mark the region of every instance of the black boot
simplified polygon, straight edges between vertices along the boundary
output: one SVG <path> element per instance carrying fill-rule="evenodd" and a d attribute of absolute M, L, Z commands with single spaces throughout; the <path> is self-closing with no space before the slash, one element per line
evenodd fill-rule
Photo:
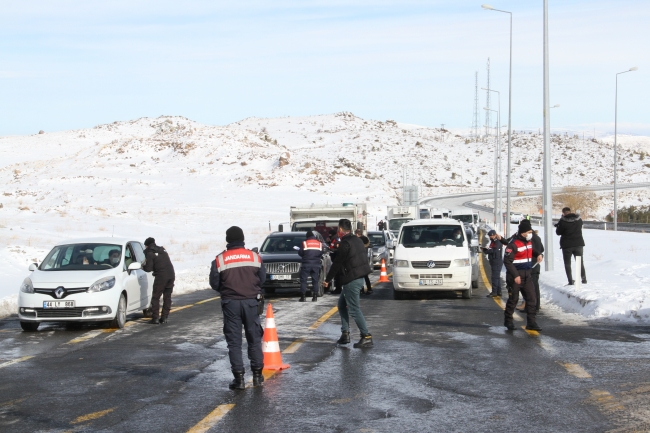
<path fill-rule="evenodd" d="M 319 298 L 315 295 L 314 295 L 311 300 L 312 302 L 316 302 L 318 299 Z"/>
<path fill-rule="evenodd" d="M 152 318 L 151 320 L 146 323 L 150 324 L 159 324 L 160 322 L 158 318 Z"/>
<path fill-rule="evenodd" d="M 504 323 L 504 326 L 510 331 L 514 331 L 516 328 L 513 322 L 511 321 L 506 320 Z"/>
<path fill-rule="evenodd" d="M 305 296 L 306 295 L 302 294 L 299 300 L 299 302 L 305 302 L 306 300 Z"/>
<path fill-rule="evenodd" d="M 253 374 L 253 387 L 256 387 L 261 386 L 264 381 L 264 378 L 262 374 L 262 370 L 261 368 L 259 369 L 254 369 L 252 370 Z"/>
<path fill-rule="evenodd" d="M 526 328 L 527 330 L 538 331 L 538 332 L 543 330 L 542 329 L 536 322 L 532 322 L 532 323 L 527 324 Z"/>
<path fill-rule="evenodd" d="M 164 324 L 168 323 L 168 318 L 166 317 L 161 317 L 159 321 L 160 324 Z"/>
<path fill-rule="evenodd" d="M 497 292 L 491 292 L 491 293 L 486 296 L 492 298 L 500 296 Z"/>
<path fill-rule="evenodd" d="M 358 343 L 356 343 L 352 346 L 355 348 L 368 348 L 373 347 L 373 343 L 372 336 L 369 334 L 365 334 L 367 335 L 362 335 L 361 338 Z"/>
<path fill-rule="evenodd" d="M 350 339 L 349 332 L 342 332 L 342 334 L 340 338 L 337 342 L 337 344 L 348 344 L 350 343 Z"/>
<path fill-rule="evenodd" d="M 244 390 L 245 388 L 244 376 L 245 372 L 243 371 L 240 372 L 232 371 L 234 377 L 233 381 L 229 384 L 229 389 L 234 390 Z"/>

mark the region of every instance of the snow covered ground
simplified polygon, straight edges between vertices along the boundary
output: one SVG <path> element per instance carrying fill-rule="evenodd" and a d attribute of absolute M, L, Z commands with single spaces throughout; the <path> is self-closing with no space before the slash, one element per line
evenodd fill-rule
<path fill-rule="evenodd" d="M 401 189 L 402 168 L 406 166 L 422 188 L 421 196 L 488 190 L 492 187 L 493 141 L 475 143 L 448 131 L 386 121 L 366 120 L 345 112 L 328 115 L 271 119 L 250 118 L 225 126 L 206 126 L 182 117 L 145 118 L 103 125 L 89 129 L 0 138 L 0 308 L 0 316 L 15 312 L 15 295 L 30 263 L 42 260 L 54 243 L 72 237 L 118 235 L 143 240 L 150 235 L 169 250 L 178 273 L 176 293 L 207 287 L 207 266 L 225 246 L 225 229 L 238 224 L 245 230 L 248 246 L 257 246 L 277 224 L 288 220 L 289 207 L 315 203 L 368 202 L 371 225 L 384 216 L 387 205 L 397 204 Z M 601 141 L 589 142 L 589 152 L 583 152 L 583 142 L 575 137 L 554 136 L 554 180 L 559 185 L 583 185 L 603 182 L 611 177 L 611 166 L 602 162 L 611 152 L 611 144 Z M 541 187 L 541 137 L 536 134 L 514 133 L 514 188 Z M 645 156 L 648 140 L 622 141 L 621 156 L 624 165 L 619 174 L 620 182 L 641 182 L 650 178 L 650 162 Z"/>

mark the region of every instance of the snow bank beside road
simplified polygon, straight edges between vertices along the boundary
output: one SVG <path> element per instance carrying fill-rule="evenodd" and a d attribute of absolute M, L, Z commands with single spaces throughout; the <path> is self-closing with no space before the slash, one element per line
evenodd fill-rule
<path fill-rule="evenodd" d="M 575 286 L 568 286 L 561 251 L 558 246 L 560 238 L 554 235 L 555 253 L 555 271 L 542 273 L 540 280 L 540 287 L 542 294 L 542 303 L 548 302 L 558 305 L 567 311 L 578 313 L 589 319 L 609 319 L 623 321 L 650 322 L 650 265 L 647 260 L 650 255 L 650 235 L 641 233 L 584 230 L 585 243 L 584 258 L 588 283 L 579 289 Z M 579 272 L 575 273 L 575 262 L 573 262 L 573 279 L 579 278 Z"/>

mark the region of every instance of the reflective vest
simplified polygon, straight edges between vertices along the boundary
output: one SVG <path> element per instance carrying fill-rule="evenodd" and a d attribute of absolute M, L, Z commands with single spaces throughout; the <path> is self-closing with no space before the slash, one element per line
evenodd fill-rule
<path fill-rule="evenodd" d="M 216 257 L 215 263 L 220 279 L 220 291 L 222 299 L 254 299 L 261 292 L 261 287 L 264 282 L 260 280 L 259 272 L 262 265 L 262 261 L 258 254 L 245 248 L 234 248 L 223 252 Z"/>
<path fill-rule="evenodd" d="M 515 239 L 512 243 L 516 247 L 513 263 L 517 269 L 532 269 L 532 255 L 533 249 L 531 241 L 523 241 L 519 239 Z"/>
<path fill-rule="evenodd" d="M 303 242 L 303 250 L 307 251 L 308 250 L 314 250 L 321 251 L 322 247 L 321 242 L 316 239 L 307 239 L 307 240 Z"/>

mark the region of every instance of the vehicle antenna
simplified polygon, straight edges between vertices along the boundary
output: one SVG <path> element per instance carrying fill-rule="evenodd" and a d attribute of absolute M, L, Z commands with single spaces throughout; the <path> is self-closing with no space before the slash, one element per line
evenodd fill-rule
<path fill-rule="evenodd" d="M 114 224 L 113 226 L 112 237 L 114 237 Z"/>

